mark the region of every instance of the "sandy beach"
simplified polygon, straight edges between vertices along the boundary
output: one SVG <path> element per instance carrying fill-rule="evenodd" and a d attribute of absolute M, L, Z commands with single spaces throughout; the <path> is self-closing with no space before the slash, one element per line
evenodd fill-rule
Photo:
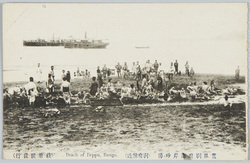
<path fill-rule="evenodd" d="M 56 158 L 73 159 L 70 157 L 66 157 L 65 153 L 77 153 L 81 152 L 104 153 L 117 153 L 118 156 L 111 159 L 126 158 L 125 153 L 142 152 L 148 152 L 152 155 L 149 159 L 157 158 L 159 153 L 186 153 L 217 153 L 217 160 L 224 159 L 225 154 L 233 158 L 245 159 L 241 156 L 246 152 L 246 107 L 244 102 L 235 104 L 229 109 L 217 104 L 213 104 L 207 105 L 206 102 L 196 105 L 185 103 L 177 104 L 173 103 L 167 106 L 155 105 L 145 105 L 135 106 L 131 105 L 121 106 L 106 106 L 104 112 L 97 112 L 93 107 L 85 106 L 80 106 L 74 107 L 68 106 L 59 109 L 61 114 L 50 117 L 44 117 L 41 111 L 52 108 L 33 108 L 29 107 L 19 108 L 16 107 L 4 109 L 4 127 L 3 140 L 4 156 L 12 152 L 35 152 L 48 151 L 54 153 Z M 185 86 L 191 81 L 215 80 L 219 88 L 223 88 L 228 85 L 237 84 L 233 77 L 228 76 L 204 75 L 198 75 L 191 79 L 185 76 L 181 76 L 175 77 L 173 84 Z M 78 79 L 71 81 L 72 91 L 77 91 L 88 88 L 90 79 Z M 21 83 L 4 83 L 4 87 L 8 87 L 15 84 L 23 84 Z M 135 82 L 131 79 L 124 81 L 127 83 Z M 98 159 L 109 159 L 111 158 L 102 156 Z M 113 77 L 115 83 L 121 79 Z M 78 157 L 76 159 L 91 159 Z M 244 82 L 244 78 L 241 78 L 240 82 Z M 243 85 L 238 82 L 238 86 Z M 57 81 L 58 85 L 61 82 Z M 184 159 L 180 157 L 177 159 Z"/>

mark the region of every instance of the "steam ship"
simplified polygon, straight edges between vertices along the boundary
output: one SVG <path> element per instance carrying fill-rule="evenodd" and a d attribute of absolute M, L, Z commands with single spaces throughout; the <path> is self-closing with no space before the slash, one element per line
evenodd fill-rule
<path fill-rule="evenodd" d="M 47 41 L 43 39 L 37 38 L 39 39 L 33 40 L 23 40 L 23 46 L 64 46 L 64 45 L 66 41 L 64 40 L 59 40 L 61 39 L 55 40 L 53 35 L 53 39 L 49 41 Z"/>
<path fill-rule="evenodd" d="M 109 43 L 105 42 L 104 42 L 101 40 L 92 40 L 87 38 L 87 34 L 85 32 L 85 39 L 83 40 L 71 40 L 67 42 L 64 44 L 64 48 L 76 48 L 91 49 L 91 48 L 96 49 L 100 48 L 102 49 L 109 45 Z"/>

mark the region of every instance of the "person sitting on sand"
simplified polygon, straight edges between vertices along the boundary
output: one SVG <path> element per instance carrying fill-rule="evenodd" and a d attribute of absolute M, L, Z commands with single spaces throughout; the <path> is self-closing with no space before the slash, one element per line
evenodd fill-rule
<path fill-rule="evenodd" d="M 192 82 L 188 85 L 190 86 L 187 86 L 187 89 L 189 92 L 194 90 L 194 86 Z"/>
<path fill-rule="evenodd" d="M 162 81 L 165 77 L 165 74 L 163 70 L 161 70 L 158 72 L 158 76 L 162 78 Z"/>
<path fill-rule="evenodd" d="M 208 86 L 207 82 L 203 82 L 203 84 L 201 88 L 202 88 L 202 92 L 206 94 L 210 94 L 209 90 L 209 86 Z"/>
<path fill-rule="evenodd" d="M 163 89 L 163 81 L 160 75 L 159 77 L 158 75 L 156 88 L 158 91 L 162 91 Z"/>
<path fill-rule="evenodd" d="M 195 90 L 191 90 L 189 94 L 192 100 L 193 100 L 197 98 L 197 92 Z"/>
<path fill-rule="evenodd" d="M 114 98 L 117 99 L 118 97 L 118 95 L 114 87 L 114 85 L 112 82 L 111 84 L 108 88 L 109 98 L 114 99 Z"/>
<path fill-rule="evenodd" d="M 123 97 L 128 97 L 128 89 L 124 83 L 123 86 L 121 89 L 121 99 L 125 98 Z"/>
<path fill-rule="evenodd" d="M 136 96 L 136 90 L 134 86 L 134 84 L 131 84 L 129 88 L 128 89 L 128 97 L 133 98 L 137 97 Z"/>
<path fill-rule="evenodd" d="M 187 95 L 185 89 L 183 87 L 180 91 L 180 97 L 183 99 L 187 99 Z"/>
<path fill-rule="evenodd" d="M 233 104 L 228 101 L 228 97 L 227 94 L 224 98 L 225 100 L 223 104 L 225 108 L 229 108 L 228 107 L 230 108 L 232 105 Z"/>
<path fill-rule="evenodd" d="M 110 77 L 109 82 L 107 85 L 107 90 L 112 92 L 115 93 L 116 93 L 116 91 L 113 83 L 111 83 L 111 79 Z"/>
<path fill-rule="evenodd" d="M 108 80 L 107 86 L 108 90 L 110 86 L 111 87 L 112 82 L 111 84 L 112 79 L 110 77 Z"/>
<path fill-rule="evenodd" d="M 152 78 L 150 78 L 148 82 L 148 84 L 152 86 L 152 88 L 155 88 L 154 79 Z"/>
<path fill-rule="evenodd" d="M 9 93 L 8 92 L 8 88 L 7 88 L 3 90 L 3 105 L 4 107 L 9 105 L 11 100 L 11 97 Z"/>
<path fill-rule="evenodd" d="M 194 82 L 193 85 L 194 90 L 198 93 L 200 88 L 197 84 L 198 83 Z"/>
<path fill-rule="evenodd" d="M 197 93 L 198 87 L 194 87 L 196 86 L 196 81 L 194 86 L 194 83 L 190 83 L 190 84 L 187 88 L 188 92 L 189 90 L 189 94 L 191 98 L 192 99 L 196 99 L 197 97 Z"/>
<path fill-rule="evenodd" d="M 63 80 L 61 87 L 61 91 L 63 92 L 63 97 L 64 99 L 66 104 L 70 104 L 71 100 L 70 99 L 70 83 L 68 82 L 66 77 L 64 77 Z"/>
<path fill-rule="evenodd" d="M 173 88 L 169 89 L 169 95 L 167 101 L 169 101 L 169 102 L 173 100 L 173 99 L 179 95 L 179 91 L 174 88 L 176 87 L 171 87 Z"/>
<path fill-rule="evenodd" d="M 15 96 L 15 95 L 19 95 L 20 93 L 21 88 L 18 84 L 17 86 L 8 88 L 8 90 L 9 94 Z"/>
<path fill-rule="evenodd" d="M 106 99 L 110 96 L 109 95 L 107 88 L 105 84 L 103 84 L 103 85 L 99 90 L 100 95 L 100 99 Z"/>
<path fill-rule="evenodd" d="M 154 90 L 152 85 L 148 83 L 145 90 L 145 95 L 148 96 L 152 95 L 153 94 L 153 90 Z"/>
<path fill-rule="evenodd" d="M 208 89 L 208 90 L 210 93 L 211 94 L 218 94 L 215 89 L 214 81 L 212 80 L 210 83 L 210 85 Z"/>
<path fill-rule="evenodd" d="M 98 83 L 96 81 L 96 77 L 92 77 L 92 82 L 90 88 L 90 92 L 89 92 L 91 96 L 95 96 L 98 90 Z"/>
<path fill-rule="evenodd" d="M 37 92 L 38 94 L 36 84 L 35 85 L 33 77 L 30 77 L 30 82 L 25 85 L 24 87 L 26 91 L 26 93 L 28 97 L 29 103 L 30 105 L 34 105 L 34 103 L 36 98 Z"/>
<path fill-rule="evenodd" d="M 83 99 L 83 103 L 87 104 L 91 101 L 89 100 L 91 97 L 90 92 L 89 94 L 87 90 L 84 90 L 83 93 L 84 94 Z M 96 97 L 100 96 L 97 92 Z"/>
<path fill-rule="evenodd" d="M 149 80 L 153 80 L 154 81 L 156 77 L 157 74 L 156 73 L 154 69 L 152 69 L 149 74 Z"/>

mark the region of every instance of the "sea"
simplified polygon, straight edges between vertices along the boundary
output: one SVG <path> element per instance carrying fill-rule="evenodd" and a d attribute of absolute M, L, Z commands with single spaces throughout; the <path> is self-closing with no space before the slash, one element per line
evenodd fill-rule
<path fill-rule="evenodd" d="M 209 56 L 201 55 L 199 59 L 195 56 L 179 53 L 173 53 L 168 51 L 166 47 L 150 47 L 137 48 L 134 46 L 121 47 L 108 45 L 106 49 L 67 49 L 62 46 L 54 47 L 35 47 L 21 46 L 9 53 L 4 53 L 3 62 L 3 82 L 9 82 L 28 81 L 30 76 L 36 80 L 37 73 L 37 64 L 40 63 L 42 72 L 42 78 L 45 82 L 48 78 L 48 74 L 50 71 L 50 67 L 54 65 L 55 79 L 61 79 L 62 70 L 70 71 L 72 78 L 77 70 L 83 71 L 87 70 L 90 71 L 91 76 L 96 76 L 96 70 L 99 65 L 101 69 L 105 63 L 107 67 L 111 69 L 115 69 L 115 65 L 119 62 L 122 66 L 127 61 L 128 68 L 131 69 L 133 62 L 139 61 L 142 68 L 148 59 L 152 64 L 156 60 L 160 65 L 159 70 L 169 71 L 170 63 L 178 59 L 179 69 L 184 74 L 186 61 L 189 61 L 190 67 L 193 67 L 196 73 L 218 73 L 220 70 L 216 67 L 217 63 L 213 64 L 216 60 L 208 60 Z M 231 66 L 231 71 L 227 70 L 223 72 L 234 74 L 234 67 Z"/>

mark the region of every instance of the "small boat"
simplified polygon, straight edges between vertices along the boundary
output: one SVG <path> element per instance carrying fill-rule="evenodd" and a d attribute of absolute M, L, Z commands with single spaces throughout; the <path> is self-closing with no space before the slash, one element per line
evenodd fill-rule
<path fill-rule="evenodd" d="M 145 49 L 150 47 L 148 46 L 137 46 L 134 48 L 141 49 Z"/>

